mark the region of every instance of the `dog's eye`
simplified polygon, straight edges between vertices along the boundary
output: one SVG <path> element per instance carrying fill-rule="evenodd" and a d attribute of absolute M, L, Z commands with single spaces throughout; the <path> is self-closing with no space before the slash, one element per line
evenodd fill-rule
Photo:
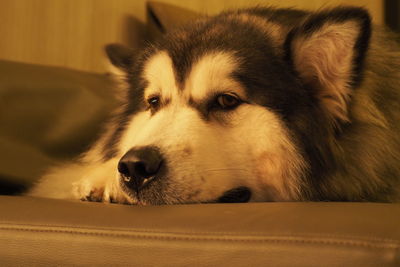
<path fill-rule="evenodd" d="M 153 110 L 157 110 L 160 104 L 160 97 L 158 96 L 153 96 L 149 98 L 148 97 L 147 101 L 150 109 Z"/>
<path fill-rule="evenodd" d="M 218 96 L 217 96 L 216 100 L 219 107 L 223 109 L 232 109 L 238 106 L 241 102 L 239 98 L 236 95 L 232 94 L 222 94 Z"/>

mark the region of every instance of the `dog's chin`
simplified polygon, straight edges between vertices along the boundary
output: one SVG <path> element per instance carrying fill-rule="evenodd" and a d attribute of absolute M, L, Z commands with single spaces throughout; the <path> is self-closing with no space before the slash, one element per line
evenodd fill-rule
<path fill-rule="evenodd" d="M 245 187 L 238 187 L 225 192 L 225 193 L 215 201 L 218 203 L 246 203 L 250 201 L 251 195 L 252 194 L 249 188 Z"/>
<path fill-rule="evenodd" d="M 238 187 L 227 191 L 221 196 L 219 198 L 208 201 L 202 201 L 200 202 L 205 204 L 208 203 L 246 203 L 250 201 L 252 194 L 251 190 L 249 188 L 245 187 Z"/>

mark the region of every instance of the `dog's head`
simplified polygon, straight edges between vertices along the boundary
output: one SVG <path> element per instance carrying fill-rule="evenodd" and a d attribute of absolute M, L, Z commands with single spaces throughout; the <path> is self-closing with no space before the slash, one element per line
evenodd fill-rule
<path fill-rule="evenodd" d="M 368 43 L 370 27 L 369 15 L 363 9 L 349 8 L 340 8 L 313 14 L 290 10 L 281 11 L 260 9 L 227 13 L 214 18 L 204 19 L 166 35 L 164 39 L 147 49 L 140 55 L 134 55 L 132 51 L 112 44 L 106 48 L 112 64 L 117 67 L 123 89 L 119 94 L 124 104 L 114 123 L 113 130 L 104 146 L 105 158 L 118 158 L 120 163 L 116 167 L 121 187 L 133 203 L 158 204 L 216 202 L 279 201 L 301 200 L 307 197 L 311 175 L 316 175 L 324 166 L 320 160 L 328 149 L 325 144 L 333 128 L 347 120 L 347 104 L 351 89 L 359 83 L 365 53 Z"/>

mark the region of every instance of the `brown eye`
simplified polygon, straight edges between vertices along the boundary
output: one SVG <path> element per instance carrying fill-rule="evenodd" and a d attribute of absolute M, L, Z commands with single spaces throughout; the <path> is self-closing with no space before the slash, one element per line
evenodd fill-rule
<path fill-rule="evenodd" d="M 150 109 L 153 110 L 157 110 L 160 104 L 160 97 L 158 96 L 154 96 L 149 98 L 148 97 L 147 101 Z"/>
<path fill-rule="evenodd" d="M 241 102 L 239 98 L 235 95 L 231 94 L 222 94 L 218 96 L 216 100 L 220 108 L 225 109 L 232 109 L 238 106 Z"/>

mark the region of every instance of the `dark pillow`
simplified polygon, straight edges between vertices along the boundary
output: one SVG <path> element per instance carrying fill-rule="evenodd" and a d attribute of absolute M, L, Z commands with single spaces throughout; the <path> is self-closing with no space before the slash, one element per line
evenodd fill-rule
<path fill-rule="evenodd" d="M 105 75 L 95 74 L 54 67 L 46 67 L 6 61 L 0 61 L 0 193 L 10 192 L 9 186 L 13 188 L 17 185 L 28 185 L 36 180 L 47 167 L 61 160 L 74 157 L 87 148 L 100 129 L 102 123 L 106 118 L 115 104 L 110 79 Z"/>

